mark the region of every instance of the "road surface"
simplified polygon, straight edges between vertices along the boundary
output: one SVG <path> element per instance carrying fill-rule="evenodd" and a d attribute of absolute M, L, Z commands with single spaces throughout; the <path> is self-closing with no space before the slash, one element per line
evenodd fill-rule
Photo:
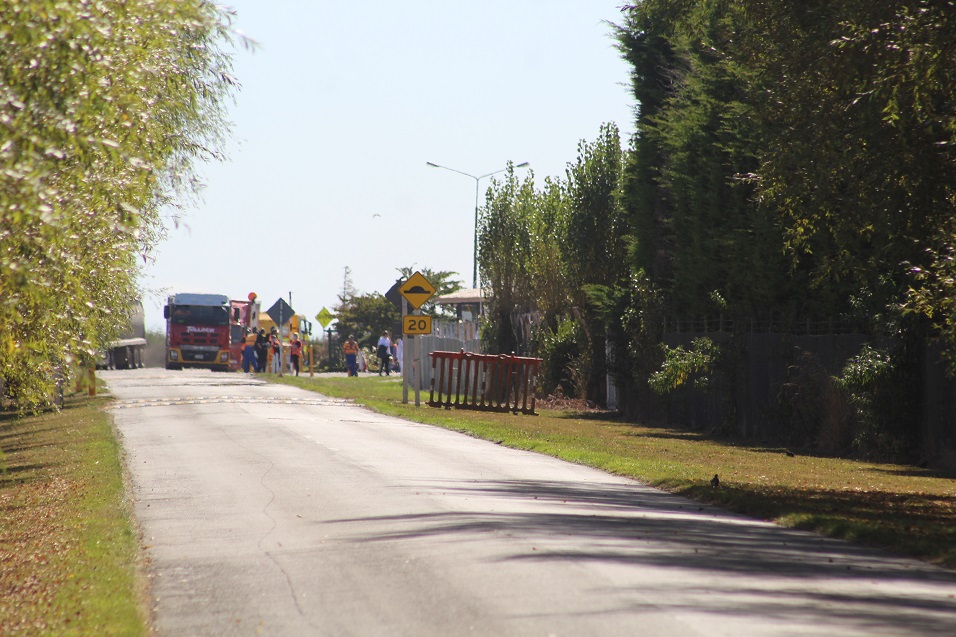
<path fill-rule="evenodd" d="M 148 556 L 155 627 L 159 635 L 188 635 L 603 636 L 919 636 L 956 634 L 956 576 L 951 572 L 722 512 L 602 472 L 443 430 L 373 413 L 360 407 L 240 374 L 144 369 L 101 373 L 117 400 L 112 413 L 127 457 L 135 510 Z"/>

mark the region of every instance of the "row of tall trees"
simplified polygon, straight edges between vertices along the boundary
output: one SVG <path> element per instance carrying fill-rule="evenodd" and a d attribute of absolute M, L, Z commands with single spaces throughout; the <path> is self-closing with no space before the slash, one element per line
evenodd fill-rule
<path fill-rule="evenodd" d="M 666 288 L 674 310 L 704 312 L 709 292 L 718 289 L 733 311 L 752 316 L 776 311 L 796 320 L 805 316 L 850 315 L 860 319 L 911 310 L 952 329 L 939 286 L 948 278 L 940 255 L 953 243 L 952 222 L 956 191 L 956 91 L 956 14 L 950 1 L 801 2 L 734 0 L 668 2 L 647 0 L 627 9 L 618 35 L 623 53 L 633 66 L 633 92 L 640 105 L 627 202 L 635 223 L 638 259 L 635 263 Z"/>
<path fill-rule="evenodd" d="M 612 286 L 627 280 L 628 226 L 620 195 L 625 156 L 622 151 L 619 130 L 614 124 L 605 124 L 593 142 L 580 142 L 576 161 L 568 164 L 564 179 L 545 178 L 543 188 L 536 188 L 532 170 L 521 181 L 510 166 L 502 179 L 493 179 L 479 221 L 479 260 L 482 279 L 490 294 L 483 336 L 488 348 L 498 352 L 540 353 L 545 356 L 548 390 L 560 385 L 565 393 L 599 397 L 605 371 L 604 329 L 592 305 L 587 300 L 589 285 Z"/>
<path fill-rule="evenodd" d="M 599 399 L 597 378 L 609 368 L 633 394 L 642 391 L 665 357 L 658 330 L 662 315 L 715 315 L 788 324 L 837 317 L 860 332 L 906 344 L 936 332 L 946 337 L 951 358 L 956 359 L 956 6 L 952 0 L 806 0 L 645 0 L 625 7 L 615 31 L 619 49 L 631 68 L 637 131 L 627 151 L 621 153 L 613 126 L 604 126 L 596 142 L 582 144 L 563 181 L 547 181 L 541 190 L 509 173 L 490 188 L 482 216 L 481 265 L 484 281 L 493 291 L 491 324 L 487 331 L 496 350 L 514 349 L 521 315 L 535 311 L 545 318 L 544 343 L 558 335 L 588 343 L 576 353 L 587 380 L 578 393 Z M 606 336 L 611 355 L 603 355 Z"/>
<path fill-rule="evenodd" d="M 221 47 L 230 40 L 230 14 L 207 0 L 104 0 L 99 2 L 6 0 L 0 4 L 0 332 L 0 384 L 19 409 L 37 408 L 51 400 L 55 378 L 68 374 L 73 360 L 89 361 L 124 321 L 131 301 L 138 296 L 136 277 L 139 259 L 146 259 L 163 234 L 162 210 L 180 204 L 196 193 L 195 161 L 217 158 L 228 128 L 224 114 L 237 86 L 230 74 L 230 57 Z"/>

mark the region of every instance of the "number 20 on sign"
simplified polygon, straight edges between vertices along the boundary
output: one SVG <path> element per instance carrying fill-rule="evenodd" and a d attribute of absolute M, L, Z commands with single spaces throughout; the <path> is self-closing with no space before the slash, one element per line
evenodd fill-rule
<path fill-rule="evenodd" d="M 403 317 L 403 334 L 410 335 L 424 335 L 432 333 L 432 317 L 419 315 L 407 315 Z"/>

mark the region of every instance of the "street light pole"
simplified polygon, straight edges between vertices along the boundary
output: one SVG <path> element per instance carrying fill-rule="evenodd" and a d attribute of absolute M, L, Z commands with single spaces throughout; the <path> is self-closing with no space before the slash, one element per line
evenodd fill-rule
<path fill-rule="evenodd" d="M 480 191 L 479 186 L 480 180 L 505 171 L 507 167 L 492 172 L 477 176 L 452 168 L 430 162 L 426 162 L 426 166 L 445 169 L 465 176 L 475 180 L 475 197 L 474 220 L 473 261 L 473 288 L 478 288 L 478 270 L 477 266 L 478 252 L 478 223 L 479 201 Z M 530 164 L 526 161 L 514 167 L 519 168 L 528 167 Z"/>

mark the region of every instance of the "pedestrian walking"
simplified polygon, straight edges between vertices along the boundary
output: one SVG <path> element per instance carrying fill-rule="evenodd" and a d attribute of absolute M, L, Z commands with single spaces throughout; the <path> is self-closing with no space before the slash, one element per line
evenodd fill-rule
<path fill-rule="evenodd" d="M 348 377 L 358 376 L 358 359 L 359 347 L 353 335 L 349 335 L 347 340 L 343 347 L 343 352 L 345 356 L 348 373 Z"/>
<path fill-rule="evenodd" d="M 247 328 L 243 343 L 242 358 L 242 365 L 244 373 L 250 373 L 250 367 L 253 372 L 258 372 L 259 370 L 256 360 L 256 355 L 255 348 L 257 335 L 255 331 Z"/>
<path fill-rule="evenodd" d="M 281 338 L 276 328 L 273 327 L 270 334 L 270 346 L 272 350 L 272 373 L 279 374 L 281 370 L 281 363 L 282 353 Z"/>
<path fill-rule="evenodd" d="M 294 333 L 290 344 L 290 357 L 292 366 L 296 376 L 299 376 L 300 366 L 300 358 L 302 351 L 302 344 L 297 333 Z"/>
<path fill-rule="evenodd" d="M 268 337 L 264 329 L 260 328 L 258 331 L 257 336 L 255 350 L 256 348 L 257 361 L 258 369 L 264 372 L 267 368 L 268 350 Z"/>
<path fill-rule="evenodd" d="M 399 372 L 400 366 L 397 350 L 397 342 L 392 342 L 389 347 L 390 357 L 389 370 L 393 369 Z M 390 362 L 394 360 L 394 363 Z"/>
<path fill-rule="evenodd" d="M 387 330 L 382 333 L 377 345 L 377 355 L 380 360 L 380 365 L 379 374 L 381 377 L 383 370 L 386 376 L 390 375 L 389 363 L 391 356 L 390 350 L 391 348 L 391 341 Z"/>

